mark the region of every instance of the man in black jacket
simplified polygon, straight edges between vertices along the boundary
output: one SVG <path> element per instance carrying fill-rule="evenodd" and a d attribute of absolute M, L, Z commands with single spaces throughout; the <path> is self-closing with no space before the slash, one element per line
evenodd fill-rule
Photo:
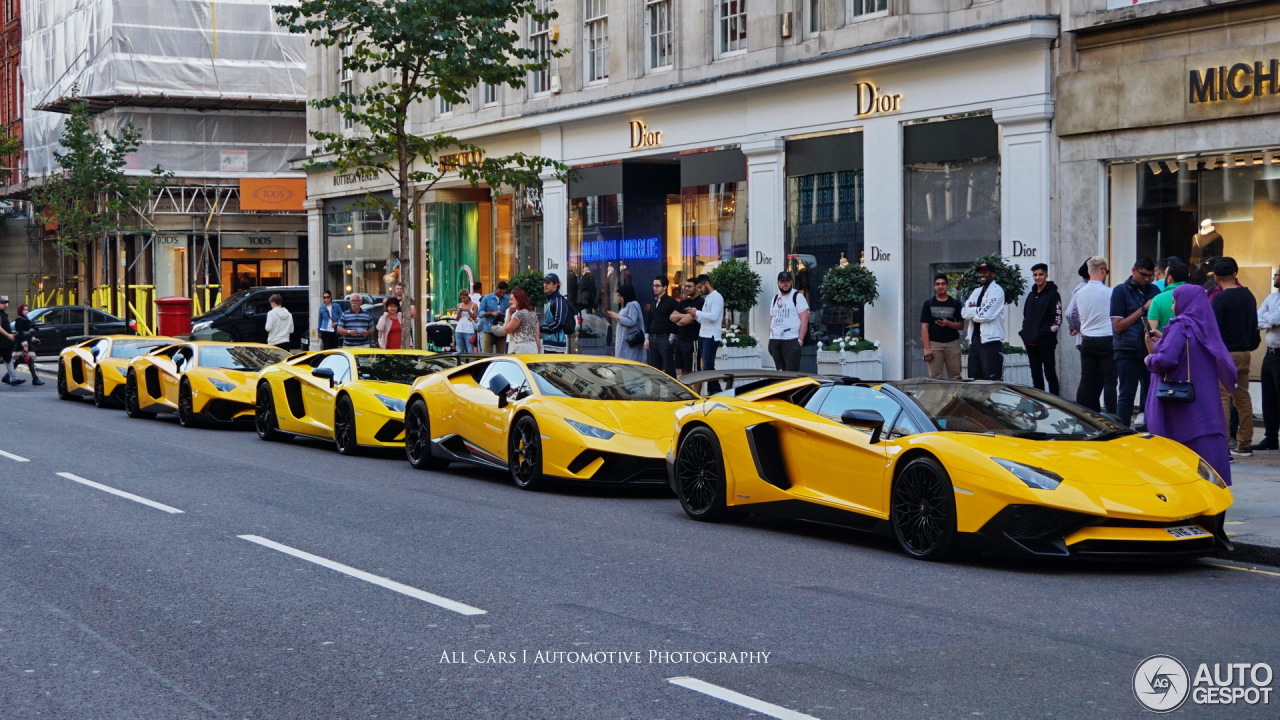
<path fill-rule="evenodd" d="M 1214 278 L 1221 291 L 1212 297 L 1212 306 L 1224 344 L 1234 360 L 1237 372 L 1237 388 L 1231 393 L 1220 387 L 1225 422 L 1229 426 L 1230 408 L 1234 404 L 1239 417 L 1235 447 L 1230 451 L 1233 456 L 1250 457 L 1253 437 L 1253 407 L 1249 391 L 1251 354 L 1261 343 L 1256 314 L 1256 301 L 1251 291 L 1239 283 L 1237 277 L 1239 269 L 1236 261 L 1230 257 L 1222 257 L 1215 261 L 1213 268 Z"/>
<path fill-rule="evenodd" d="M 1027 351 L 1034 388 L 1044 390 L 1046 379 L 1049 392 L 1055 395 L 1060 394 L 1055 360 L 1058 331 L 1062 323 L 1062 310 L 1060 294 L 1055 283 L 1048 280 L 1048 266 L 1042 262 L 1032 266 L 1032 276 L 1035 284 L 1026 300 L 1022 328 L 1019 334 Z"/>
<path fill-rule="evenodd" d="M 659 275 L 654 278 L 652 285 L 655 296 L 649 307 L 645 324 L 646 340 L 645 344 L 648 351 L 648 364 L 670 375 L 675 376 L 673 360 L 671 338 L 678 328 L 669 318 L 676 308 L 676 301 L 667 293 L 668 281 L 665 275 Z"/>
<path fill-rule="evenodd" d="M 1150 373 L 1145 364 L 1147 354 L 1146 337 L 1148 330 L 1146 319 L 1152 301 L 1159 293 L 1153 283 L 1155 272 L 1154 262 L 1149 258 L 1139 258 L 1132 267 L 1130 279 L 1114 288 L 1112 292 L 1110 311 L 1113 334 L 1113 349 L 1118 381 L 1116 414 L 1126 427 L 1131 426 L 1135 405 L 1140 410 L 1145 404 L 1150 382 Z"/>

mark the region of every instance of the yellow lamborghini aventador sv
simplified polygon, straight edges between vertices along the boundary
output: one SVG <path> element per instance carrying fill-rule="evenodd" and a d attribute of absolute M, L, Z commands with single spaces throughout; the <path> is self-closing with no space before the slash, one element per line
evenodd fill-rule
<path fill-rule="evenodd" d="M 679 410 L 675 443 L 669 459 L 670 482 L 688 516 L 698 520 L 716 520 L 743 513 L 773 514 L 880 532 L 892 536 L 909 556 L 940 560 L 959 548 L 1038 556 L 1114 558 L 1127 557 L 1192 557 L 1230 546 L 1222 525 L 1233 495 L 1209 464 L 1178 442 L 1129 430 L 1104 416 L 1044 392 L 1000 382 L 968 382 L 921 379 L 865 384 L 852 380 L 758 370 L 747 384 Z M 690 384 L 734 372 L 713 371 L 684 377 Z"/>
<path fill-rule="evenodd" d="M 254 385 L 259 370 L 290 357 L 289 351 L 265 344 L 216 342 L 189 342 L 170 345 L 134 358 L 130 363 L 126 379 L 125 412 L 131 418 L 152 417 L 157 413 L 175 413 L 183 427 L 195 427 L 205 422 L 228 423 L 253 421 L 254 411 Z"/>
<path fill-rule="evenodd" d="M 59 399 L 68 400 L 78 397 L 92 397 L 97 408 L 119 407 L 122 403 L 128 366 L 132 358 L 180 341 L 170 337 L 143 337 L 135 335 L 111 335 L 91 338 L 63 349 L 59 356 L 57 387 Z"/>
<path fill-rule="evenodd" d="M 402 447 L 404 440 L 404 409 L 412 384 L 419 377 L 457 366 L 465 358 L 451 354 L 437 354 L 414 350 L 386 350 L 375 348 L 345 348 L 305 355 L 265 369 L 259 374 L 256 387 L 255 429 L 262 440 L 286 439 L 294 434 L 333 441 L 341 454 L 353 454 L 361 447 Z"/>
<path fill-rule="evenodd" d="M 405 444 L 408 461 L 417 469 L 441 469 L 456 460 L 509 471 L 517 487 L 537 490 L 554 480 L 609 484 L 666 482 L 664 460 L 671 442 L 674 410 L 697 399 L 692 391 L 660 371 L 637 362 L 597 356 L 553 355 L 520 355 L 489 358 L 419 379 L 414 385 L 405 416 Z"/>

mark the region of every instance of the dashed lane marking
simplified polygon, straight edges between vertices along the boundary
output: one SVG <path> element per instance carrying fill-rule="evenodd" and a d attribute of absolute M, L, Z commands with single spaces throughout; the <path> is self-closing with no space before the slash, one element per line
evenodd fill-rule
<path fill-rule="evenodd" d="M 379 576 L 333 561 L 254 535 L 239 535 L 240 538 L 280 552 L 382 587 L 463 615 L 475 615 L 486 614 L 485 610 L 480 609 Z"/>
<path fill-rule="evenodd" d="M 781 720 L 819 720 L 813 716 L 797 712 L 780 706 L 765 702 L 737 692 L 690 677 L 668 678 L 668 682 L 774 718 Z"/>
<path fill-rule="evenodd" d="M 171 514 L 183 514 L 182 510 L 150 500 L 146 498 L 91 481 L 71 473 L 59 472 L 58 476 L 96 489 L 128 499 Z"/>
<path fill-rule="evenodd" d="M 3 451 L 0 451 L 0 456 L 5 457 L 17 462 L 30 462 L 27 458 Z"/>

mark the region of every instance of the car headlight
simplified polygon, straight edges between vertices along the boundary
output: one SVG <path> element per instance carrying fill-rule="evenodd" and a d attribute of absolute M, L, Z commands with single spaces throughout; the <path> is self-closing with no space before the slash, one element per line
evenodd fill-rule
<path fill-rule="evenodd" d="M 235 383 L 211 378 L 210 383 L 218 390 L 222 392 L 228 392 L 234 390 L 237 386 Z"/>
<path fill-rule="evenodd" d="M 1208 481 L 1223 489 L 1227 489 L 1228 486 L 1215 470 L 1204 460 L 1200 458 L 1198 468 L 1198 474 L 1201 479 Z"/>
<path fill-rule="evenodd" d="M 590 437 L 607 440 L 613 437 L 615 433 L 610 431 L 566 418 L 566 421 L 579 432 Z"/>
<path fill-rule="evenodd" d="M 375 397 L 389 410 L 395 412 L 404 412 L 405 408 L 405 401 L 379 394 L 375 394 Z"/>
<path fill-rule="evenodd" d="M 192 325 L 191 332 L 194 333 L 203 331 L 208 329 L 212 326 L 212 321 L 201 321 L 203 322 L 198 322 Z"/>
<path fill-rule="evenodd" d="M 1038 489 L 1053 490 L 1063 481 L 1062 476 L 1044 469 L 1000 458 L 992 458 L 992 460 L 1010 472 L 1029 487 Z"/>

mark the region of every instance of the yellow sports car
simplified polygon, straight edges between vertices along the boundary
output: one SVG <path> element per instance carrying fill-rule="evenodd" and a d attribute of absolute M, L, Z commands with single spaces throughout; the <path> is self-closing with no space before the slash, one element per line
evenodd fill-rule
<path fill-rule="evenodd" d="M 461 356 L 412 350 L 386 350 L 375 348 L 344 348 L 305 355 L 265 369 L 259 374 L 256 387 L 255 429 L 262 440 L 286 439 L 296 435 L 332 440 L 341 454 L 353 454 L 361 447 L 402 447 L 404 442 L 404 409 L 413 383 L 418 377 L 458 366 Z"/>
<path fill-rule="evenodd" d="M 1000 382 L 969 382 L 922 379 L 866 384 L 847 378 L 816 377 L 756 370 L 754 380 L 677 412 L 676 442 L 669 459 L 670 481 L 687 515 L 697 520 L 717 520 L 745 512 L 785 516 L 880 532 L 894 537 L 904 552 L 921 559 L 943 559 L 959 548 L 1037 556 L 1136 557 L 1192 557 L 1231 547 L 1222 526 L 1233 496 L 1217 473 L 1194 452 L 1171 440 L 1131 431 L 1106 417 L 1044 392 Z M 684 377 L 691 384 L 718 376 L 746 374 L 710 371 Z"/>
<path fill-rule="evenodd" d="M 57 391 L 60 399 L 69 400 L 79 397 L 92 397 L 97 408 L 116 407 L 121 404 L 129 361 L 134 357 L 180 341 L 170 337 L 142 337 L 135 335 L 113 335 L 92 338 L 65 348 L 60 352 L 57 381 Z"/>
<path fill-rule="evenodd" d="M 605 357 L 565 355 L 525 355 L 492 357 L 419 379 L 414 385 L 405 417 L 405 444 L 408 461 L 417 469 L 441 469 L 455 460 L 509 471 L 517 487 L 540 490 L 553 480 L 609 484 L 666 482 L 664 459 L 671 443 L 672 418 L 676 409 L 697 399 L 695 393 L 665 374 L 641 363 Z"/>
<path fill-rule="evenodd" d="M 130 363 L 126 378 L 125 411 L 130 418 L 152 417 L 157 413 L 176 413 L 180 424 L 186 427 L 195 427 L 205 422 L 230 423 L 254 420 L 255 382 L 258 372 L 267 366 L 287 359 L 291 353 L 274 346 L 254 343 L 188 342 L 170 345 L 134 358 Z"/>

